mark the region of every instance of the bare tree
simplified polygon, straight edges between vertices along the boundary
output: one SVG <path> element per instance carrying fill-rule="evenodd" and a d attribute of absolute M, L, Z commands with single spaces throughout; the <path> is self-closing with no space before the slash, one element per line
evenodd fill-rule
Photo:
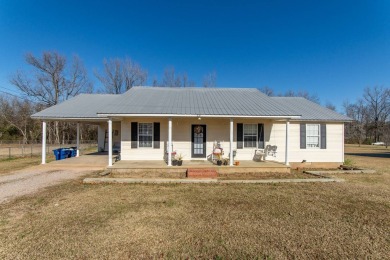
<path fill-rule="evenodd" d="M 315 103 L 320 104 L 320 100 L 318 96 L 315 94 L 310 94 L 309 92 L 305 91 L 300 91 L 296 92 L 290 89 L 291 90 L 287 90 L 284 94 L 279 93 L 278 96 L 293 97 L 302 97 L 306 99 Z"/>
<path fill-rule="evenodd" d="M 109 59 L 111 60 L 104 59 L 103 62 L 104 68 L 104 72 L 100 74 L 99 72 L 95 71 L 95 75 L 100 81 L 103 85 L 105 89 L 105 91 L 104 92 L 112 94 L 118 94 L 123 93 L 124 89 L 124 82 L 121 64 L 121 60 L 117 59 Z"/>
<path fill-rule="evenodd" d="M 66 58 L 63 56 L 55 52 L 44 52 L 41 58 L 39 58 L 30 53 L 26 54 L 26 60 L 27 64 L 32 66 L 33 70 L 31 74 L 34 77 L 28 77 L 26 72 L 19 71 L 11 77 L 10 83 L 15 86 L 27 97 L 37 101 L 41 102 L 47 106 L 55 105 L 71 97 L 83 92 L 91 92 L 92 86 L 87 77 L 87 74 L 80 59 L 76 56 L 73 59 L 73 63 L 69 71 L 66 71 Z"/>
<path fill-rule="evenodd" d="M 384 141 L 386 147 L 387 149 L 390 144 L 390 122 L 386 122 L 382 128 L 381 130 L 382 130 L 383 141 Z"/>
<path fill-rule="evenodd" d="M 366 125 L 368 113 L 367 115 L 367 109 L 363 101 L 364 100 L 359 99 L 355 104 L 350 104 L 346 102 L 344 104 L 344 108 L 347 116 L 355 120 L 351 122 L 346 125 L 347 126 L 346 133 L 349 138 L 349 139 L 356 140 L 360 146 L 363 142 L 365 138 L 366 134 Z"/>
<path fill-rule="evenodd" d="M 376 86 L 372 88 L 369 87 L 365 88 L 363 97 L 366 103 L 369 113 L 373 120 L 374 136 L 374 140 L 378 142 L 381 124 L 383 125 L 387 120 L 389 116 L 390 110 L 390 89 Z"/>
<path fill-rule="evenodd" d="M 336 111 L 336 106 L 330 102 L 328 101 L 325 106 L 327 108 L 331 110 Z"/>
<path fill-rule="evenodd" d="M 259 89 L 262 93 L 263 93 L 268 96 L 274 96 L 274 92 L 273 89 L 267 86 L 265 86 Z"/>
<path fill-rule="evenodd" d="M 26 55 L 25 59 L 28 65 L 32 67 L 33 71 L 28 74 L 22 71 L 19 71 L 11 77 L 10 83 L 15 86 L 28 98 L 40 102 L 46 107 L 55 105 L 71 97 L 84 92 L 92 92 L 92 86 L 87 77 L 87 73 L 80 59 L 74 55 L 71 67 L 67 70 L 66 63 L 66 58 L 56 52 L 44 52 L 42 57 L 37 57 L 30 53 Z M 57 121 L 54 124 L 56 142 L 59 143 L 59 125 Z"/>
<path fill-rule="evenodd" d="M 204 76 L 203 81 L 203 87 L 208 88 L 213 88 L 217 87 L 217 75 L 215 71 L 211 72 Z"/>
<path fill-rule="evenodd" d="M 0 97 L 0 115 L 5 122 L 10 125 L 16 128 L 23 137 L 23 144 L 27 143 L 29 135 L 33 135 L 36 131 L 37 126 L 35 122 L 30 117 L 32 113 L 36 112 L 37 105 L 35 105 L 31 102 L 27 100 L 20 100 L 15 97 L 11 99 Z"/>
<path fill-rule="evenodd" d="M 104 59 L 103 62 L 104 67 L 104 71 L 101 73 L 95 70 L 95 75 L 104 86 L 104 92 L 112 94 L 120 94 L 128 90 L 134 86 L 138 86 L 142 85 L 146 82 L 147 78 L 147 72 L 138 64 L 134 62 L 129 58 L 123 59 L 116 58 L 111 60 Z"/>
<path fill-rule="evenodd" d="M 169 67 L 165 69 L 163 78 L 161 84 L 158 84 L 156 80 L 156 84 L 162 87 L 174 87 L 178 88 L 183 87 L 193 87 L 195 86 L 195 82 L 189 79 L 187 73 L 183 73 L 183 75 L 177 74 L 174 67 Z"/>
<path fill-rule="evenodd" d="M 182 87 L 195 87 L 196 85 L 194 81 L 190 80 L 189 79 L 187 73 L 184 73 L 182 77 Z"/>
<path fill-rule="evenodd" d="M 143 69 L 140 66 L 140 65 L 134 62 L 129 58 L 126 58 L 123 62 L 123 77 L 125 82 L 125 86 L 126 90 L 128 90 L 133 87 L 136 86 L 141 86 L 146 82 L 147 78 L 147 72 Z"/>
<path fill-rule="evenodd" d="M 178 82 L 176 82 L 175 71 L 174 67 L 169 67 L 164 70 L 164 74 L 161 85 L 163 87 L 175 87 L 176 84 L 178 84 Z"/>

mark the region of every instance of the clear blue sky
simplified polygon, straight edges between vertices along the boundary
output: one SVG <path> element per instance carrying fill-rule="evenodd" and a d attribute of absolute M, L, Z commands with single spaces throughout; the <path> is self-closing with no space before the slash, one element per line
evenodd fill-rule
<path fill-rule="evenodd" d="M 323 103 L 330 101 L 340 109 L 344 99 L 353 101 L 362 95 L 364 87 L 378 85 L 390 86 L 390 1 L 332 1 L 210 1 L 104 1 L 38 1 L 0 0 L 0 88 L 13 88 L 9 83 L 9 76 L 18 69 L 25 69 L 24 54 L 29 51 L 39 56 L 44 50 L 55 50 L 67 56 L 78 54 L 85 63 L 91 79 L 99 86 L 93 75 L 93 69 L 101 68 L 103 58 L 129 56 L 149 71 L 149 84 L 154 77 L 161 78 L 165 67 L 172 66 L 180 73 L 186 72 L 200 86 L 204 75 L 212 71 L 217 71 L 218 87 L 272 87 L 277 93 L 289 90 L 305 90 L 318 95 Z"/>

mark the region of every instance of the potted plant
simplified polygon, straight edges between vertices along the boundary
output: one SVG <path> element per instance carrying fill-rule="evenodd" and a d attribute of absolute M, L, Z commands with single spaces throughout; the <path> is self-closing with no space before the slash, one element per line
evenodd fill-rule
<path fill-rule="evenodd" d="M 182 166 L 183 160 L 182 160 L 184 156 L 181 154 L 179 154 L 177 158 L 177 164 L 178 166 Z"/>
<path fill-rule="evenodd" d="M 172 166 L 178 166 L 178 160 L 175 158 L 173 158 L 172 161 Z"/>
<path fill-rule="evenodd" d="M 222 161 L 223 165 L 225 165 L 225 166 L 229 164 L 229 159 L 227 158 L 223 158 Z"/>
<path fill-rule="evenodd" d="M 219 159 L 217 161 L 217 165 L 220 166 L 222 165 L 223 161 Z"/>

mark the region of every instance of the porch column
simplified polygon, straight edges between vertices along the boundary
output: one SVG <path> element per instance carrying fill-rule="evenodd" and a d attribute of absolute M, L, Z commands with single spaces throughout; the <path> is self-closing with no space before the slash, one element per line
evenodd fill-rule
<path fill-rule="evenodd" d="M 42 121 L 42 164 L 46 164 L 46 121 Z"/>
<path fill-rule="evenodd" d="M 233 166 L 233 157 L 234 159 L 233 154 L 233 118 L 230 118 L 230 142 L 229 157 L 230 157 L 229 160 L 229 165 L 232 166 Z"/>
<path fill-rule="evenodd" d="M 79 151 L 80 147 L 79 149 L 80 134 L 80 124 L 78 121 L 77 126 L 77 133 L 76 144 L 77 148 L 75 149 L 77 149 L 76 153 L 76 157 L 79 157 Z"/>
<path fill-rule="evenodd" d="M 172 118 L 169 118 L 168 121 L 168 166 L 172 166 Z"/>
<path fill-rule="evenodd" d="M 286 142 L 285 146 L 286 144 L 285 153 L 285 165 L 289 166 L 289 119 L 287 119 L 286 124 Z"/>
<path fill-rule="evenodd" d="M 113 155 L 112 150 L 112 119 L 109 119 L 108 122 L 108 158 L 109 156 L 108 161 L 108 166 L 112 166 L 112 153 Z"/>

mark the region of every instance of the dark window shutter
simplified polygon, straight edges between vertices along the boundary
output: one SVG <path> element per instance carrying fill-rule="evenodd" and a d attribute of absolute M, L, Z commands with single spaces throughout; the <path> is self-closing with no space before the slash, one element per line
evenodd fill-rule
<path fill-rule="evenodd" d="M 264 147 L 264 124 L 258 124 L 258 148 L 260 149 L 264 149 L 265 145 Z"/>
<path fill-rule="evenodd" d="M 136 122 L 132 122 L 131 125 L 131 148 L 138 148 L 138 123 Z"/>
<path fill-rule="evenodd" d="M 159 122 L 155 122 L 153 125 L 154 129 L 153 130 L 153 136 L 154 134 L 153 141 L 154 141 L 153 144 L 153 148 L 155 149 L 159 149 L 160 147 L 160 124 Z"/>
<path fill-rule="evenodd" d="M 321 124 L 320 127 L 321 143 L 320 142 L 321 149 L 326 149 L 327 147 L 326 140 L 327 142 L 326 137 L 326 124 Z"/>
<path fill-rule="evenodd" d="M 300 148 L 302 149 L 306 149 L 306 124 L 302 123 L 300 125 Z"/>
<path fill-rule="evenodd" d="M 243 149 L 243 124 L 241 123 L 237 123 L 237 149 Z"/>

